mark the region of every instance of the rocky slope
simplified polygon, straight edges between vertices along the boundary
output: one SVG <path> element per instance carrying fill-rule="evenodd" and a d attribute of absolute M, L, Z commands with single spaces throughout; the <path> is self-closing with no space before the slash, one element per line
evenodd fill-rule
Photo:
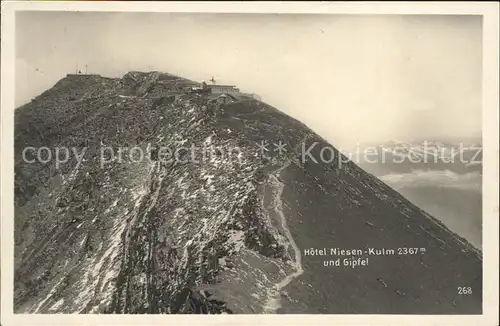
<path fill-rule="evenodd" d="M 334 148 L 304 125 L 262 102 L 248 98 L 226 105 L 217 104 L 205 95 L 185 91 L 192 82 L 168 74 L 131 72 L 118 80 L 92 75 L 69 75 L 28 104 L 16 110 L 15 121 L 15 313 L 465 313 L 481 313 L 482 267 L 480 253 L 433 218 L 352 162 L 338 164 L 343 157 Z M 309 254 L 322 248 L 363 249 L 359 259 L 370 259 L 367 267 L 326 266 L 334 257 Z M 23 151 L 29 146 L 37 149 L 46 145 L 55 156 L 56 148 L 70 148 L 67 162 L 39 162 L 32 148 L 23 160 Z M 395 249 L 395 254 L 378 256 L 371 253 L 371 248 Z M 173 160 L 165 159 L 161 147 L 178 154 Z M 132 147 L 143 149 L 144 159 L 130 154 Z M 415 253 L 398 254 L 398 248 L 419 248 Z M 471 293 L 460 295 L 458 287 L 472 288 Z M 258 144 L 267 140 L 266 151 Z M 119 148 L 125 153 L 117 159 Z M 303 153 L 312 146 L 309 156 Z"/>

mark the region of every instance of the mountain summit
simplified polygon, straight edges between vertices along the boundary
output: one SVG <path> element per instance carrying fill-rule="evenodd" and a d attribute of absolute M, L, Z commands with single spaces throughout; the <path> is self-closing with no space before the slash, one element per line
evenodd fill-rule
<path fill-rule="evenodd" d="M 38 97 L 15 111 L 15 281 L 14 308 L 17 313 L 225 313 L 432 314 L 479 314 L 482 310 L 482 261 L 480 253 L 434 218 L 411 203 L 395 191 L 345 158 L 332 146 L 302 123 L 251 96 L 237 92 L 227 96 L 206 92 L 195 82 L 160 72 L 131 72 L 120 78 L 105 78 L 98 75 L 68 75 Z"/>

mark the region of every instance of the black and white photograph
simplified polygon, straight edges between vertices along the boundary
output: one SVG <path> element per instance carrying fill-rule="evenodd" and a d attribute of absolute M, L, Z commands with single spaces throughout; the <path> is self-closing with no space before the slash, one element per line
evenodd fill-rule
<path fill-rule="evenodd" d="M 326 315 L 433 315 L 482 319 L 497 293 L 498 255 L 498 206 L 498 155 L 498 125 L 498 106 L 492 110 L 484 96 L 488 87 L 485 68 L 486 26 L 491 26 L 480 12 L 465 14 L 391 14 L 361 13 L 194 11 L 144 10 L 119 10 L 110 5 L 95 11 L 88 2 L 82 10 L 73 9 L 9 10 L 8 23 L 2 7 L 2 305 L 14 316 L 75 315 L 176 315 L 199 314 L 226 315 L 303 315 L 315 316 Z M 487 7 L 498 22 L 498 4 Z M 494 325 L 499 319 L 490 315 L 485 325 Z M 10 22 L 9 35 L 3 29 Z M 498 68 L 492 78 L 498 82 Z"/>

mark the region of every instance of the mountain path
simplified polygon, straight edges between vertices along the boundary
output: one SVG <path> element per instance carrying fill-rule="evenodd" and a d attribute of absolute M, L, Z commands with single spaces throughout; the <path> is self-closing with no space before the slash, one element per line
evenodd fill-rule
<path fill-rule="evenodd" d="M 292 267 L 295 271 L 292 273 L 285 276 L 280 282 L 275 284 L 273 288 L 268 290 L 268 297 L 266 302 L 264 305 L 263 313 L 276 313 L 279 308 L 281 308 L 281 291 L 296 278 L 303 274 L 302 257 L 300 250 L 295 242 L 287 223 L 286 217 L 283 211 L 283 207 L 282 196 L 284 188 L 284 184 L 280 177 L 281 172 L 290 166 L 293 160 L 289 159 L 280 167 L 269 175 L 269 180 L 267 185 L 271 187 L 273 195 L 272 204 L 272 211 L 278 215 L 281 223 L 281 228 L 285 236 L 288 240 L 288 245 L 291 246 L 294 252 L 294 259 L 292 263 Z"/>
<path fill-rule="evenodd" d="M 270 183 L 276 190 L 273 202 L 273 210 L 277 213 L 280 218 L 282 230 L 284 231 L 285 235 L 294 251 L 294 260 L 292 265 L 295 272 L 288 275 L 278 283 L 268 292 L 268 299 L 264 307 L 264 313 L 276 313 L 281 306 L 280 302 L 281 291 L 296 278 L 303 274 L 304 271 L 302 265 L 302 256 L 300 250 L 294 240 L 286 221 L 286 217 L 283 212 L 283 204 L 281 198 L 283 192 L 284 186 L 283 182 L 278 179 L 279 175 L 282 170 L 289 166 L 289 162 L 270 176 Z"/>

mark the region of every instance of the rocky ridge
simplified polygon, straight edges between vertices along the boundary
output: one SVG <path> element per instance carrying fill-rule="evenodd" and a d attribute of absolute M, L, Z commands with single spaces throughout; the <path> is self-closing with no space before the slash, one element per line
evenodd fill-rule
<path fill-rule="evenodd" d="M 381 210 L 398 225 L 402 220 L 429 221 L 425 230 L 430 236 L 423 241 L 450 253 L 444 256 L 437 251 L 430 255 L 428 264 L 447 265 L 452 257 L 459 259 L 448 267 L 452 269 L 463 264 L 471 267 L 462 275 L 466 281 L 480 283 L 481 255 L 473 247 L 374 177 L 366 173 L 353 163 L 337 164 L 342 156 L 333 148 L 335 159 L 327 165 L 301 161 L 301 150 L 304 143 L 318 142 L 326 146 L 327 142 L 300 122 L 259 100 L 247 99 L 224 105 L 213 103 L 204 95 L 186 91 L 194 82 L 168 74 L 132 72 L 121 78 L 106 78 L 95 75 L 69 75 L 31 102 L 16 110 L 15 123 L 15 200 L 15 313 L 252 313 L 295 312 L 282 301 L 290 287 L 291 302 L 300 298 L 301 279 L 307 280 L 309 261 L 302 262 L 299 228 L 286 207 L 292 206 L 288 188 L 297 177 L 290 170 L 299 170 L 309 174 L 306 184 L 324 188 L 323 195 L 337 208 L 353 212 L 335 218 L 342 221 L 350 216 Z M 73 156 L 58 168 L 53 161 L 46 163 L 28 163 L 22 160 L 23 150 L 27 147 L 74 148 L 85 156 L 81 164 Z M 165 162 L 158 158 L 157 148 L 189 148 L 190 144 L 216 150 L 200 162 L 195 160 L 188 151 L 182 151 L 181 159 Z M 149 158 L 136 161 L 129 157 L 121 162 L 107 158 L 103 165 L 103 148 L 114 155 L 120 148 L 142 148 Z M 269 150 L 263 155 L 259 143 L 278 139 L 286 145 L 286 153 Z M 457 312 L 478 311 L 476 304 Z M 313 198 L 303 197 L 295 200 L 312 202 Z M 304 216 L 303 223 L 313 226 Z M 359 230 L 351 229 L 354 238 Z M 316 312 L 311 306 L 304 311 Z M 294 211 L 300 214 L 300 204 Z"/>

